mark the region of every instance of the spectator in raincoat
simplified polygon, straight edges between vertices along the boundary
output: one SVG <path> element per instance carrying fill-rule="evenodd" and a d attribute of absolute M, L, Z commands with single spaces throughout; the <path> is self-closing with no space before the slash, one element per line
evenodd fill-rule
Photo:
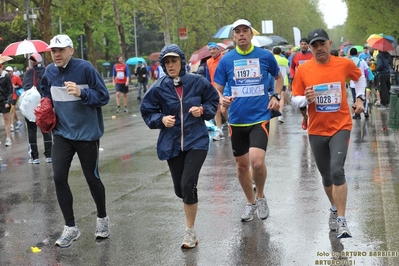
<path fill-rule="evenodd" d="M 41 55 L 37 53 L 32 53 L 29 58 L 32 68 L 25 72 L 23 80 L 23 87 L 25 91 L 30 90 L 34 85 L 38 90 L 41 94 L 41 80 L 43 75 L 45 71 L 45 68 L 42 64 L 42 59 Z M 29 157 L 28 163 L 33 164 L 39 164 L 40 162 L 37 141 L 37 126 L 36 122 L 31 122 L 29 119 L 25 118 L 26 123 L 28 131 L 28 143 Z M 46 163 L 52 163 L 51 151 L 52 147 L 52 137 L 51 133 L 45 133 L 42 131 L 44 146 L 44 154 L 46 158 Z"/>

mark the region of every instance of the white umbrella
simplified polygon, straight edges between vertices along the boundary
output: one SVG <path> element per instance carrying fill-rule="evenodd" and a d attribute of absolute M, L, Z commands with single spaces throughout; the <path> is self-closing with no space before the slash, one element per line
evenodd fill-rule
<path fill-rule="evenodd" d="M 267 46 L 273 43 L 273 40 L 270 38 L 266 36 L 253 36 L 252 41 L 251 39 L 252 44 L 258 47 L 262 47 Z"/>

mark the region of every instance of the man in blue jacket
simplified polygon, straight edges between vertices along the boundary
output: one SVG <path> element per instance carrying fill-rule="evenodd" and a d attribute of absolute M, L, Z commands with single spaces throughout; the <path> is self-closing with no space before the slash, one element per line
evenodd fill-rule
<path fill-rule="evenodd" d="M 109 94 L 102 78 L 94 67 L 87 61 L 73 58 L 74 49 L 72 40 L 66 35 L 57 35 L 50 42 L 51 55 L 54 62 L 48 66 L 42 78 L 41 89 L 44 97 L 52 99 L 57 121 L 56 125 L 52 132 L 53 136 L 52 159 L 55 187 L 58 200 L 65 222 L 64 230 L 60 238 L 54 244 L 61 247 L 68 247 L 72 242 L 80 237 L 80 232 L 75 223 L 72 194 L 68 182 L 68 175 L 72 159 L 77 152 L 81 166 L 97 208 L 97 223 L 95 233 L 96 238 L 107 238 L 109 234 L 109 219 L 106 213 L 105 189 L 98 172 L 99 140 L 104 132 L 103 116 L 101 107 L 109 103 Z"/>

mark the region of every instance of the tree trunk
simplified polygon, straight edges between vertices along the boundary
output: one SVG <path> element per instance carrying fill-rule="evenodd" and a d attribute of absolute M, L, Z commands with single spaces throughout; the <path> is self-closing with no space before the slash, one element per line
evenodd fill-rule
<path fill-rule="evenodd" d="M 51 26 L 52 20 L 51 12 L 50 8 L 52 4 L 52 0 L 43 0 L 41 1 L 40 10 L 40 19 L 41 17 L 40 24 L 40 31 L 42 38 L 43 41 L 49 44 L 50 41 L 53 36 L 52 35 L 52 24 Z M 43 65 L 47 65 L 48 63 L 52 61 L 51 56 L 47 53 L 45 53 L 43 57 Z"/>
<path fill-rule="evenodd" d="M 113 0 L 113 6 L 116 20 L 115 22 L 117 29 L 119 40 L 120 49 L 121 53 L 126 60 L 127 57 L 127 53 L 125 37 L 123 25 L 122 25 L 120 16 L 119 7 L 116 1 L 117 0 Z"/>
<path fill-rule="evenodd" d="M 90 22 L 85 22 L 84 25 L 85 33 L 87 42 L 88 54 L 88 62 L 89 60 L 96 69 L 97 69 L 97 64 L 95 58 L 95 51 L 92 33 L 92 28 L 90 24 Z"/>
<path fill-rule="evenodd" d="M 164 39 L 165 45 L 171 44 L 171 36 L 169 31 L 167 30 L 165 30 L 164 33 Z"/>

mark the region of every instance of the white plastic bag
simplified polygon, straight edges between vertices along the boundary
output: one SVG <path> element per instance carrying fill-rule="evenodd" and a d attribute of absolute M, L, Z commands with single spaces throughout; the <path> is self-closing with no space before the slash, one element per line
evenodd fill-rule
<path fill-rule="evenodd" d="M 34 114 L 34 110 L 38 105 L 40 102 L 41 96 L 36 87 L 34 85 L 32 88 L 22 93 L 20 97 L 19 98 L 19 107 L 21 111 L 21 112 L 28 120 L 32 122 L 36 122 L 36 117 Z"/>

